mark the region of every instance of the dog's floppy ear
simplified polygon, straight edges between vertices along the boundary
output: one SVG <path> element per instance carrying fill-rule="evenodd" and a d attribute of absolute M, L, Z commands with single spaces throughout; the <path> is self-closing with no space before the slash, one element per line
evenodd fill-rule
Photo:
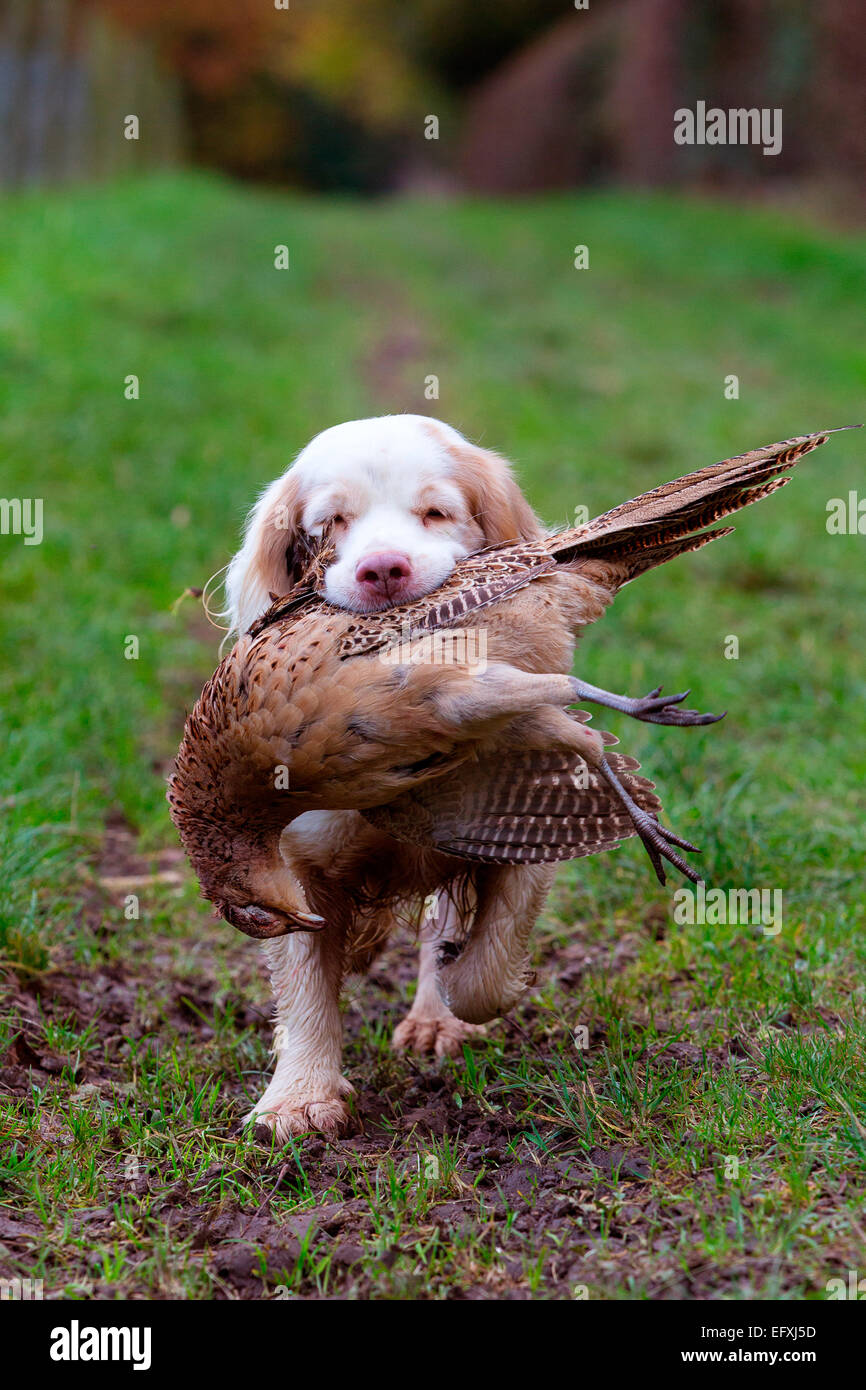
<path fill-rule="evenodd" d="M 227 616 L 233 629 L 242 632 L 270 605 L 270 594 L 284 595 L 291 588 L 305 568 L 309 559 L 311 540 L 301 525 L 301 487 L 291 471 L 270 485 L 249 515 L 243 545 L 231 562 L 226 578 Z"/>
<path fill-rule="evenodd" d="M 463 490 L 473 516 L 481 527 L 488 545 L 512 541 L 538 539 L 545 534 L 544 529 L 514 479 L 510 464 L 497 453 L 463 442 L 447 446 L 454 465 L 453 476 Z"/>
<path fill-rule="evenodd" d="M 300 484 L 297 477 L 290 471 L 268 489 L 256 509 L 259 534 L 258 548 L 252 562 L 258 565 L 263 578 L 269 577 L 273 581 L 270 587 L 281 594 L 294 584 L 306 567 L 310 555 L 311 541 L 301 524 L 302 505 Z"/>

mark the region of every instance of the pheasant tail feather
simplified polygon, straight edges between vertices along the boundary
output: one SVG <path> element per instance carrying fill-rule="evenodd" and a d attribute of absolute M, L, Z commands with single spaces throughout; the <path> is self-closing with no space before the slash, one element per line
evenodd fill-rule
<path fill-rule="evenodd" d="M 790 478 L 778 476 L 828 440 L 831 430 L 797 437 L 729 459 L 668 482 L 620 505 L 584 524 L 551 538 L 550 549 L 559 563 L 569 565 L 591 557 L 624 566 L 628 580 L 678 555 L 731 532 L 730 526 L 707 532 L 703 529 L 784 487 Z"/>

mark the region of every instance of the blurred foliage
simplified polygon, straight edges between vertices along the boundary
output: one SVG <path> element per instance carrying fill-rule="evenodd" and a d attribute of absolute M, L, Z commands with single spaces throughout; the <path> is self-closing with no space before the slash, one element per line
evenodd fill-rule
<path fill-rule="evenodd" d="M 180 7 L 171 0 L 98 0 L 119 19 L 153 40 L 185 81 L 193 154 L 200 162 L 218 165 L 238 175 L 313 186 L 375 189 L 389 184 L 397 157 L 393 137 L 404 129 L 411 114 L 427 108 L 437 88 L 402 37 L 398 22 L 399 8 L 392 0 L 375 0 L 362 6 L 357 0 L 334 0 L 325 8 L 280 10 L 253 0 L 191 0 Z"/>
<path fill-rule="evenodd" d="M 420 0 L 409 7 L 400 0 L 330 0 L 326 6 L 277 9 L 258 0 L 185 0 L 181 7 L 173 0 L 82 0 L 83 4 L 110 10 L 119 20 L 155 38 L 199 91 L 228 91 L 255 74 L 268 73 L 308 88 L 373 125 L 389 123 L 417 112 L 419 99 L 438 87 L 459 89 L 474 84 L 564 12 L 560 0 Z"/>
<path fill-rule="evenodd" d="M 614 0 L 579 12 L 557 0 L 343 0 L 279 9 L 267 0 L 79 0 L 79 9 L 99 9 L 153 42 L 184 83 L 193 158 L 236 175 L 312 187 L 373 191 L 437 178 L 491 191 L 522 191 L 600 180 L 659 183 L 715 179 L 763 181 L 805 173 L 837 173 L 861 188 L 866 174 L 866 30 L 850 0 L 826 0 L 819 8 L 802 0 Z M 785 138 L 782 156 L 769 159 L 751 146 L 697 146 L 678 152 L 672 143 L 671 118 L 676 107 L 698 101 L 727 106 L 784 107 Z M 429 112 L 441 118 L 441 142 L 425 142 L 422 123 Z M 484 172 L 498 161 L 504 171 L 495 180 Z M 607 133 L 598 156 L 598 129 Z"/>

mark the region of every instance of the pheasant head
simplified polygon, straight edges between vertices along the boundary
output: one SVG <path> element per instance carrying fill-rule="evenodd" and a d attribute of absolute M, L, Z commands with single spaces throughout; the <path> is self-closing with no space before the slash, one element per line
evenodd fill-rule
<path fill-rule="evenodd" d="M 279 826 L 262 823 L 259 827 L 247 821 L 233 825 L 230 818 L 212 818 L 188 812 L 175 774 L 170 781 L 168 795 L 172 816 L 200 883 L 202 895 L 213 903 L 216 914 L 249 936 L 264 939 L 300 931 L 317 931 L 324 925 L 324 919 L 311 911 L 301 884 L 289 871 L 279 851 Z"/>
<path fill-rule="evenodd" d="M 214 883 L 206 889 L 202 878 L 203 893 L 214 902 L 215 914 L 251 937 L 265 939 L 300 931 L 317 931 L 325 925 L 324 918 L 310 911 L 302 888 L 284 863 L 279 866 L 279 870 L 262 868 L 248 863 L 239 870 L 224 875 L 219 883 Z"/>

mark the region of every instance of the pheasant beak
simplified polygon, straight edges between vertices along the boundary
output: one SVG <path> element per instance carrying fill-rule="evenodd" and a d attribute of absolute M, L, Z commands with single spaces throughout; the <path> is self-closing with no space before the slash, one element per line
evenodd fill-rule
<path fill-rule="evenodd" d="M 315 914 L 298 911 L 287 912 L 254 904 L 241 907 L 227 903 L 217 904 L 217 912 L 229 923 L 251 937 L 258 939 L 271 939 L 298 932 L 317 932 L 325 926 L 325 919 Z"/>

